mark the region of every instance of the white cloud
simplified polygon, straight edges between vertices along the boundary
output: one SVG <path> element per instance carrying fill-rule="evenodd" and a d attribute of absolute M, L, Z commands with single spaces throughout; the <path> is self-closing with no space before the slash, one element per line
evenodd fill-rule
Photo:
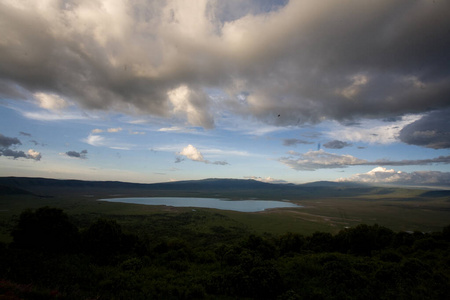
<path fill-rule="evenodd" d="M 183 127 L 177 126 L 173 126 L 169 127 L 164 127 L 157 130 L 160 132 L 167 132 L 184 133 L 195 133 L 198 131 L 194 130 L 196 129 Z"/>
<path fill-rule="evenodd" d="M 119 132 L 123 130 L 123 129 L 119 127 L 117 128 L 109 128 L 108 127 L 107 132 L 111 133 L 115 133 Z"/>
<path fill-rule="evenodd" d="M 105 138 L 101 136 L 92 134 L 88 134 L 90 135 L 85 139 L 83 141 L 93 146 L 104 146 L 105 144 Z"/>
<path fill-rule="evenodd" d="M 283 184 L 288 183 L 287 181 L 279 179 L 275 179 L 269 176 L 270 177 L 266 177 L 250 176 L 246 176 L 243 178 L 248 179 L 250 179 L 262 182 L 268 183 L 272 183 Z"/>
<path fill-rule="evenodd" d="M 117 127 L 119 128 L 109 128 L 105 130 L 101 129 L 94 129 L 90 132 L 95 133 L 97 133 L 95 134 L 106 132 L 111 133 L 115 133 L 119 132 L 123 130 L 121 127 Z"/>
<path fill-rule="evenodd" d="M 36 151 L 32 149 L 29 149 L 27 153 L 28 154 L 28 158 L 30 158 L 38 161 L 42 158 L 41 153 Z"/>
<path fill-rule="evenodd" d="M 106 138 L 102 136 L 93 134 L 89 134 L 87 138 L 83 139 L 82 141 L 93 146 L 100 147 L 107 147 L 111 149 L 122 150 L 130 150 L 136 147 L 136 145 L 132 144 L 124 143 L 116 140 L 112 138 Z"/>
<path fill-rule="evenodd" d="M 209 148 L 203 150 L 204 153 L 217 155 L 224 156 L 232 155 L 233 156 L 248 156 L 252 155 L 250 153 L 246 151 L 232 150 L 226 150 L 214 148 Z"/>
<path fill-rule="evenodd" d="M 21 111 L 24 117 L 35 120 L 44 121 L 50 121 L 71 120 L 76 120 L 89 118 L 90 117 L 86 115 L 78 112 L 67 112 L 61 113 L 49 111 Z"/>
<path fill-rule="evenodd" d="M 130 129 L 129 134 L 134 135 L 145 135 L 146 133 L 147 132 L 139 131 L 131 131 Z"/>
<path fill-rule="evenodd" d="M 229 164 L 225 161 L 210 161 L 205 159 L 202 154 L 198 149 L 191 145 L 186 146 L 188 147 L 183 148 L 181 152 L 177 153 L 178 154 L 187 158 L 193 161 L 202 162 L 208 164 L 223 165 L 227 165 Z M 177 163 L 182 161 L 184 159 L 178 158 L 176 160 Z"/>
<path fill-rule="evenodd" d="M 38 92 L 34 94 L 34 96 L 38 101 L 39 106 L 48 110 L 53 111 L 60 111 L 69 106 L 69 103 L 58 95 L 56 94 Z"/>
<path fill-rule="evenodd" d="M 383 167 L 377 167 L 368 172 L 356 174 L 346 178 L 340 178 L 336 181 L 350 181 L 377 184 L 391 184 L 408 185 L 425 186 L 429 185 L 438 186 L 449 186 L 450 180 L 450 172 L 428 171 L 404 172 L 400 171 L 396 171 L 393 169 L 387 169 Z"/>
<path fill-rule="evenodd" d="M 206 161 L 203 156 L 194 146 L 190 145 L 186 146 L 188 147 L 183 148 L 183 149 L 179 154 L 186 157 L 191 160 L 196 161 L 202 162 L 206 162 Z"/>

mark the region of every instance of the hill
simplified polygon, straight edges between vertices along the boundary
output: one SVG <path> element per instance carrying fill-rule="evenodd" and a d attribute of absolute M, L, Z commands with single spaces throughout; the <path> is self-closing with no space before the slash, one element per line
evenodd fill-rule
<path fill-rule="evenodd" d="M 204 196 L 224 197 L 233 199 L 246 198 L 271 199 L 291 199 L 325 197 L 350 197 L 362 195 L 386 195 L 397 192 L 399 188 L 385 187 L 377 187 L 351 182 L 334 182 L 322 181 L 298 185 L 292 184 L 280 184 L 268 183 L 247 179 L 224 179 L 212 178 L 201 180 L 195 180 L 147 184 L 112 181 L 98 181 L 66 180 L 42 178 L 12 177 L 0 177 L 1 194 L 29 193 L 44 196 L 52 196 L 69 195 L 78 196 L 82 195 L 103 196 L 183 196 Z"/>

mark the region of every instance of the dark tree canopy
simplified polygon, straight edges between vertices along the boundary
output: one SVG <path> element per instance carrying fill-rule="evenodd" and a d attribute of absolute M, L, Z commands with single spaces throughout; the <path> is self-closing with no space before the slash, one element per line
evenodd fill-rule
<path fill-rule="evenodd" d="M 22 212 L 18 222 L 12 233 L 14 246 L 20 248 L 53 253 L 70 252 L 77 250 L 79 243 L 79 233 L 77 227 L 71 223 L 67 215 L 61 209 L 45 207 L 41 207 L 35 211 L 29 210 Z"/>

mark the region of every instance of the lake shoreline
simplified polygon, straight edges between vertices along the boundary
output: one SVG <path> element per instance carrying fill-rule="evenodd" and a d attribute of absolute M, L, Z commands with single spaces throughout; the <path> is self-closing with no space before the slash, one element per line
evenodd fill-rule
<path fill-rule="evenodd" d="M 286 208 L 301 208 L 302 206 L 287 201 L 271 200 L 234 200 L 219 198 L 180 197 L 128 197 L 126 198 L 112 198 L 98 199 L 97 201 L 115 202 L 146 205 L 155 205 L 153 206 L 161 205 L 177 207 L 208 208 L 237 211 L 242 212 L 261 212 L 269 209 Z"/>

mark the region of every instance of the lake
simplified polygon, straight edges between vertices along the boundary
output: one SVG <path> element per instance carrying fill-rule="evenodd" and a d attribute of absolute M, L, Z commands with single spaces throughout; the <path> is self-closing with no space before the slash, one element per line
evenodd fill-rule
<path fill-rule="evenodd" d="M 151 205 L 161 205 L 179 207 L 187 207 L 210 208 L 225 210 L 230 210 L 244 212 L 255 212 L 262 211 L 273 208 L 287 208 L 285 207 L 299 208 L 303 206 L 283 201 L 259 200 L 228 200 L 213 198 L 197 198 L 175 197 L 140 197 L 138 198 L 121 198 L 99 199 L 99 201 L 103 201 L 138 204 Z"/>

